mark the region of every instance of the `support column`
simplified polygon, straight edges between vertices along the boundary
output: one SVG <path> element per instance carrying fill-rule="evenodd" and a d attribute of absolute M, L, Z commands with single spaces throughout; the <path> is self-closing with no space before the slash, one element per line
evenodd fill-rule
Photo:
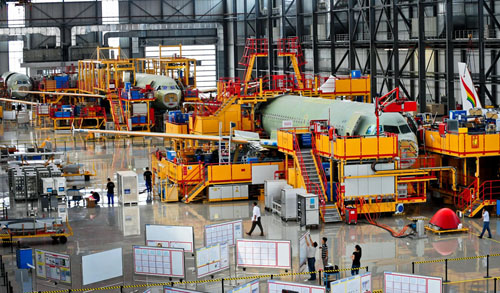
<path fill-rule="evenodd" d="M 417 8 L 418 8 L 418 101 L 420 108 L 420 112 L 426 112 L 426 80 L 425 82 L 426 76 L 425 48 L 425 44 L 424 40 L 425 36 L 424 9 L 424 5 L 423 0 L 419 0 Z"/>
<path fill-rule="evenodd" d="M 369 0 L 369 19 L 370 41 L 370 53 L 369 57 L 370 63 L 370 83 L 371 88 L 370 91 L 372 96 L 378 97 L 377 80 L 376 76 L 377 74 L 377 50 L 375 42 L 376 40 L 376 35 L 375 12 L 375 0 Z"/>
<path fill-rule="evenodd" d="M 478 84 L 479 88 L 479 93 L 478 93 L 481 104 L 485 107 L 485 80 L 486 82 L 485 73 L 485 51 L 484 36 L 485 32 L 484 13 L 484 0 L 478 0 L 478 35 L 479 67 L 479 80 Z"/>
<path fill-rule="evenodd" d="M 446 94 L 448 101 L 448 110 L 452 110 L 456 109 L 456 104 L 454 96 L 454 58 L 453 54 L 454 48 L 452 37 L 453 37 L 453 10 L 452 6 L 453 4 L 452 0 L 446 0 L 446 62 Z"/>

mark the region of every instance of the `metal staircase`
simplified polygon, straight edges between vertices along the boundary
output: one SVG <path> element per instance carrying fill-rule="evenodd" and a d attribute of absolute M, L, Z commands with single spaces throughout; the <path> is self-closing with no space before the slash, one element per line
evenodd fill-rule
<path fill-rule="evenodd" d="M 201 165 L 201 174 L 193 173 L 190 178 L 189 176 L 185 181 L 186 182 L 190 182 L 193 178 L 191 177 L 198 175 L 203 179 L 198 182 L 198 184 L 191 188 L 189 192 L 187 192 L 188 186 L 188 184 L 184 183 L 183 182 L 182 190 L 184 190 L 184 194 L 185 196 L 181 199 L 185 203 L 189 203 L 198 199 L 201 194 L 202 196 L 202 192 L 209 184 L 208 175 L 206 170 L 206 166 Z"/>
<path fill-rule="evenodd" d="M 305 148 L 301 149 L 296 136 L 294 136 L 294 146 L 296 158 L 297 159 L 307 192 L 318 195 L 320 206 L 320 214 L 324 223 L 328 223 L 341 221 L 341 217 L 335 204 L 326 204 L 326 196 L 324 190 L 321 186 L 324 186 L 318 173 L 314 156 L 313 156 L 311 148 Z"/>
<path fill-rule="evenodd" d="M 312 149 L 306 149 L 302 148 L 300 151 L 303 159 L 305 169 L 310 182 L 310 187 L 317 186 L 324 186 L 324 178 L 320 178 L 317 167 L 317 162 L 315 162 L 315 158 L 312 154 Z M 337 208 L 336 204 L 331 202 L 327 202 L 324 190 L 321 187 L 321 195 L 325 200 L 325 204 L 322 212 L 323 214 L 323 221 L 326 223 L 341 222 L 342 220 L 341 216 Z"/>
<path fill-rule="evenodd" d="M 190 191 L 182 200 L 184 203 L 188 203 L 192 201 L 195 201 L 200 196 L 202 191 L 208 186 L 208 177 L 205 177 L 203 181 L 200 181 L 197 185 L 193 187 Z"/>
<path fill-rule="evenodd" d="M 488 206 L 495 205 L 497 199 L 500 199 L 500 180 L 489 180 L 485 181 L 478 187 L 476 181 L 475 181 L 465 189 L 458 195 L 458 207 L 463 208 L 463 212 L 465 216 L 470 217 L 475 217 L 484 207 Z"/>
<path fill-rule="evenodd" d="M 112 115 L 113 121 L 115 125 L 115 129 L 118 130 L 129 131 L 129 126 L 125 117 L 125 116 L 122 105 L 119 99 L 109 96 L 108 98 L 110 105 L 110 110 Z"/>

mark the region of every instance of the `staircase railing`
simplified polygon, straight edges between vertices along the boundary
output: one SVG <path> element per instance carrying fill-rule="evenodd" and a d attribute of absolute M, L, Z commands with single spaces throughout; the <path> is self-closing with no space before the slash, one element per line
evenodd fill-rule
<path fill-rule="evenodd" d="M 300 149 L 300 148 L 296 134 L 293 135 L 294 143 L 294 148 L 301 172 L 302 177 L 303 177 L 307 192 L 312 193 L 318 195 L 321 214 L 321 217 L 324 223 L 324 217 L 326 210 L 326 204 L 323 192 L 319 185 L 315 183 L 310 181 L 305 165 Z"/>
<path fill-rule="evenodd" d="M 482 201 L 483 202 L 488 200 L 491 201 L 496 198 L 500 198 L 500 180 L 487 180 L 482 183 L 477 190 L 477 199 Z"/>
<path fill-rule="evenodd" d="M 459 209 L 463 210 L 470 206 L 473 200 L 472 192 L 473 193 L 478 190 L 477 189 L 477 182 L 475 179 L 470 185 L 465 188 L 462 192 L 457 195 L 455 204 Z"/>
<path fill-rule="evenodd" d="M 188 176 L 184 179 L 184 175 L 181 182 L 181 189 L 183 193 L 184 196 L 189 196 L 190 192 L 199 188 L 201 184 L 205 184 L 207 177 L 205 173 L 205 165 L 200 162 L 198 165 L 198 172 L 193 172 Z M 188 193 L 188 187 L 193 184 L 190 183 L 195 182 L 196 182 L 196 184 Z M 194 179 L 197 175 L 200 179 L 198 180 Z"/>
<path fill-rule="evenodd" d="M 323 190 L 323 192 L 325 196 L 325 200 L 328 201 L 326 196 L 327 192 L 326 193 L 328 179 L 327 179 L 325 170 L 324 169 L 322 163 L 321 158 L 317 149 L 315 139 L 313 134 L 312 141 L 312 154 L 314 157 L 316 166 L 318 171 L 318 175 L 322 184 Z"/>

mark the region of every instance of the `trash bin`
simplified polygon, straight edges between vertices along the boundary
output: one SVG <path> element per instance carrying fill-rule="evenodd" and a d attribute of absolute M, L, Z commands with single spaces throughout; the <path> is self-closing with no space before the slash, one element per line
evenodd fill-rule
<path fill-rule="evenodd" d="M 357 212 L 357 208 L 352 206 L 348 206 L 347 208 L 346 206 L 346 222 L 347 224 L 351 224 L 352 223 L 357 224 L 358 215 Z"/>

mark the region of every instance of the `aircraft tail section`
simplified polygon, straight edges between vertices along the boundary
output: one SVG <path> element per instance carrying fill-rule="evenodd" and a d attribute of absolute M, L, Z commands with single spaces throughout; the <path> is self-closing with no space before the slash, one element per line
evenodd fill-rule
<path fill-rule="evenodd" d="M 468 111 L 473 108 L 482 108 L 479 98 L 478 94 L 475 88 L 472 80 L 471 75 L 465 63 L 459 62 L 458 65 L 460 81 L 461 94 L 462 98 L 462 105 L 464 110 Z"/>

